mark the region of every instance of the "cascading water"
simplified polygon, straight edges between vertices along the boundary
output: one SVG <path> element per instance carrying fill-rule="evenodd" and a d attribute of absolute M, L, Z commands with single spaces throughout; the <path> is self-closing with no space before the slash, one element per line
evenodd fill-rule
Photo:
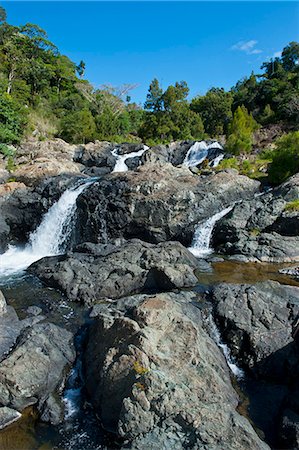
<path fill-rule="evenodd" d="M 210 247 L 210 242 L 213 229 L 216 222 L 229 213 L 232 209 L 234 205 L 226 208 L 218 213 L 217 213 L 205 221 L 199 224 L 195 232 L 193 240 L 191 246 L 189 250 L 193 255 L 200 258 L 212 253 L 213 250 Z"/>
<path fill-rule="evenodd" d="M 225 344 L 222 341 L 220 333 L 211 315 L 210 314 L 206 320 L 209 333 L 217 345 L 222 351 L 228 365 L 231 371 L 235 376 L 235 377 L 240 379 L 244 377 L 244 373 L 242 369 L 238 367 L 234 359 L 231 354 L 229 347 Z"/>
<path fill-rule="evenodd" d="M 115 149 L 110 153 L 117 158 L 115 166 L 112 172 L 124 172 L 128 171 L 128 167 L 125 162 L 128 159 L 136 157 L 140 157 L 149 147 L 144 145 L 144 148 L 136 152 L 126 153 L 128 154 L 120 155 L 117 153 L 119 149 Z"/>
<path fill-rule="evenodd" d="M 223 147 L 217 142 L 209 143 L 205 141 L 200 141 L 194 143 L 190 148 L 187 153 L 183 162 L 183 166 L 184 165 L 188 167 L 193 167 L 198 165 L 204 161 L 207 157 L 209 160 L 209 154 L 216 149 L 223 151 Z M 220 155 L 214 158 L 212 167 L 216 167 L 224 156 L 222 152 Z"/>
<path fill-rule="evenodd" d="M 73 187 L 66 190 L 57 202 L 53 205 L 44 216 L 41 223 L 35 231 L 30 234 L 29 241 L 24 248 L 13 246 L 9 246 L 8 250 L 0 256 L 0 277 L 7 276 L 21 272 L 34 262 L 46 256 L 56 255 L 64 252 L 66 249 L 65 247 L 72 232 L 72 220 L 76 207 L 76 200 L 86 187 L 93 183 L 96 179 L 88 179 L 88 180 Z"/>

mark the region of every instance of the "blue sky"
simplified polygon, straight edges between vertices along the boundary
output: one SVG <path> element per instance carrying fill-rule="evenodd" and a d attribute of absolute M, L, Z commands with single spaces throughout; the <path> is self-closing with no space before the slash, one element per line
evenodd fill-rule
<path fill-rule="evenodd" d="M 229 88 L 253 70 L 258 72 L 262 62 L 276 54 L 290 41 L 299 39 L 299 2 L 293 2 L 166 2 L 23 2 L 0 2 L 6 8 L 8 15 L 8 22 L 18 25 L 30 22 L 36 23 L 46 30 L 50 39 L 57 45 L 61 52 L 77 62 L 83 59 L 87 65 L 86 76 L 96 87 L 105 84 L 120 85 L 124 83 L 139 84 L 131 94 L 133 100 L 143 103 L 150 81 L 156 76 L 165 88 L 176 81 L 186 80 L 190 88 L 190 95 L 202 94 L 213 86 Z"/>

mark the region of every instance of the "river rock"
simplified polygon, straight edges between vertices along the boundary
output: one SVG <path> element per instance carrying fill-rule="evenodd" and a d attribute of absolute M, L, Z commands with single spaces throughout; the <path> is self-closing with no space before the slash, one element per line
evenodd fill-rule
<path fill-rule="evenodd" d="M 66 368 L 75 360 L 75 354 L 72 341 L 73 337 L 71 333 L 51 323 L 39 323 L 23 330 L 20 334 L 16 345 L 6 358 L 0 364 L 0 401 L 1 405 L 10 407 L 20 412 L 30 405 L 37 405 L 41 409 L 48 398 L 61 384 L 64 380 Z"/>
<path fill-rule="evenodd" d="M 86 386 L 91 400 L 105 428 L 117 434 L 123 441 L 122 447 L 141 450 L 154 449 L 184 449 L 188 448 L 213 449 L 268 449 L 267 445 L 260 440 L 247 420 L 236 412 L 238 397 L 231 384 L 229 371 L 222 353 L 203 328 L 200 310 L 196 305 L 196 293 L 185 292 L 153 295 L 140 295 L 120 300 L 116 304 L 98 305 L 98 316 L 90 327 L 85 358 Z"/>
<path fill-rule="evenodd" d="M 266 281 L 254 285 L 240 284 L 241 285 L 221 283 L 213 289 L 212 298 L 214 305 L 215 316 L 223 337 L 230 347 L 232 353 L 243 367 L 252 370 L 260 376 L 271 378 L 281 381 L 286 377 L 285 370 L 293 358 L 293 346 L 288 345 L 293 342 L 292 331 L 292 324 L 299 311 L 299 288 L 295 287 L 282 285 L 273 281 Z"/>
<path fill-rule="evenodd" d="M 228 170 L 204 177 L 193 175 L 187 167 L 178 168 L 169 163 L 161 164 L 150 164 L 139 167 L 136 171 L 109 175 L 95 183 L 88 191 L 81 194 L 77 201 L 78 215 L 76 228 L 77 232 L 77 242 L 87 241 L 104 243 L 108 240 L 122 237 L 127 238 L 139 238 L 149 242 L 156 243 L 171 240 L 178 240 L 187 246 L 191 243 L 194 231 L 197 224 L 223 209 L 237 200 L 251 197 L 259 188 L 259 183 L 244 176 L 240 176 L 236 171 Z"/>
<path fill-rule="evenodd" d="M 299 173 L 277 188 L 272 191 L 236 205 L 230 213 L 216 224 L 213 231 L 212 244 L 217 252 L 230 255 L 234 257 L 241 255 L 245 257 L 247 261 L 258 261 L 281 262 L 299 261 L 299 211 L 288 211 L 286 207 L 288 202 L 299 199 Z"/>
<path fill-rule="evenodd" d="M 4 406 L 5 407 L 0 407 L 0 430 L 10 425 L 21 418 L 21 413 L 11 408 Z"/>
<path fill-rule="evenodd" d="M 197 283 L 197 279 L 193 272 L 197 265 L 197 259 L 178 242 L 169 242 L 156 245 L 145 243 L 136 239 L 120 245 L 101 245 L 87 244 L 79 246 L 75 252 L 70 252 L 63 256 L 43 258 L 30 266 L 29 272 L 38 276 L 43 282 L 64 292 L 70 300 L 76 300 L 88 303 L 105 298 L 116 298 L 145 291 L 161 291 L 184 287 L 193 286 Z"/>

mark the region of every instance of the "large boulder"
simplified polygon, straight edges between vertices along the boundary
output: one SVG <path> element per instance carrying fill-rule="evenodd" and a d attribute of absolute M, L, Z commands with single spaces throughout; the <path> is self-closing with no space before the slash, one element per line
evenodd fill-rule
<path fill-rule="evenodd" d="M 207 449 L 268 449 L 267 445 L 260 440 L 247 420 L 236 412 L 238 397 L 231 384 L 229 371 L 221 351 L 204 330 L 200 311 L 196 305 L 196 294 L 188 292 L 173 294 L 141 295 L 120 300 L 114 305 L 97 305 L 97 316 L 89 331 L 85 360 L 86 384 L 89 396 L 105 428 L 117 434 L 123 441 L 122 447 L 141 450 L 168 448 L 177 449 L 194 448 Z"/>
<path fill-rule="evenodd" d="M 119 246 L 87 244 L 79 246 L 75 251 L 62 256 L 44 258 L 31 265 L 28 270 L 39 277 L 43 282 L 64 292 L 70 300 L 76 300 L 88 303 L 105 298 L 119 298 L 123 296 L 146 291 L 160 291 L 191 286 L 197 284 L 197 279 L 193 272 L 197 265 L 197 261 L 190 252 L 177 242 L 169 242 L 156 245 L 145 243 L 139 240 L 133 240 Z"/>
<path fill-rule="evenodd" d="M 107 239 L 122 237 L 127 238 L 140 238 L 146 241 L 155 243 L 170 240 L 178 240 L 187 246 L 191 243 L 195 227 L 199 222 L 208 218 L 238 200 L 251 197 L 259 188 L 259 183 L 237 173 L 233 170 L 228 170 L 204 177 L 193 175 L 187 167 L 178 168 L 166 162 L 166 164 L 149 164 L 139 167 L 136 171 L 109 175 L 95 183 L 87 192 L 81 194 L 77 202 L 78 211 L 77 234 L 77 242 L 107 242 Z"/>
<path fill-rule="evenodd" d="M 214 287 L 212 295 L 216 320 L 222 332 L 223 338 L 229 345 L 233 355 L 244 368 L 251 369 L 260 376 L 281 380 L 285 377 L 285 369 L 290 359 L 290 351 L 293 352 L 293 348 L 289 344 L 293 342 L 292 327 L 294 319 L 299 314 L 299 287 L 286 286 L 273 281 L 259 282 L 254 285 L 240 284 L 230 284 L 222 283 Z"/>
<path fill-rule="evenodd" d="M 73 346 L 73 335 L 69 332 L 51 323 L 39 323 L 23 330 L 18 338 L 17 344 L 5 359 L 0 362 L 0 404 L 21 412 L 27 407 L 31 405 L 36 405 L 42 412 L 49 399 L 63 383 L 66 375 L 66 370 L 75 359 L 75 354 Z M 60 415 L 62 412 L 62 407 L 60 404 Z M 59 420 L 56 415 L 55 421 Z"/>
<path fill-rule="evenodd" d="M 16 169 L 13 174 L 13 177 L 18 181 L 24 182 L 27 185 L 31 186 L 35 185 L 44 178 L 64 174 L 79 174 L 81 171 L 83 166 L 73 161 L 77 151 L 77 146 L 69 144 L 60 139 L 53 139 L 55 140 L 39 141 L 33 140 L 24 142 L 18 147 L 15 158 Z"/>
<path fill-rule="evenodd" d="M 287 207 L 288 202 L 299 199 L 299 174 L 297 174 L 279 187 L 270 192 L 238 204 L 234 208 L 229 214 L 218 222 L 214 229 L 212 239 L 213 246 L 218 252 L 234 256 L 235 257 L 241 255 L 248 260 L 259 261 L 282 262 L 299 261 L 299 211 L 289 211 Z"/>

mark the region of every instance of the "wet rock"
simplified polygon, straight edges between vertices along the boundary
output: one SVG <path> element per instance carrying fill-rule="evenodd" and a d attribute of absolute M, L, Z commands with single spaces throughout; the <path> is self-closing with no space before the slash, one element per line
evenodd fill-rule
<path fill-rule="evenodd" d="M 196 305 L 196 294 L 188 292 L 182 293 L 159 294 L 150 296 L 142 295 L 122 299 L 114 305 L 98 305 L 98 316 L 90 327 L 85 358 L 85 366 L 87 381 L 86 385 L 91 399 L 105 428 L 115 433 L 125 441 L 122 448 L 147 449 L 169 448 L 182 449 L 186 448 L 219 449 L 268 449 L 267 445 L 260 440 L 247 420 L 236 412 L 238 397 L 231 384 L 229 371 L 221 351 L 203 329 L 200 311 Z"/>
<path fill-rule="evenodd" d="M 281 381 L 286 377 L 285 368 L 290 365 L 294 355 L 294 347 L 290 345 L 293 341 L 292 334 L 292 323 L 299 311 L 299 288 L 281 285 L 273 280 L 253 285 L 220 284 L 213 289 L 212 298 L 214 305 L 215 315 L 224 339 L 229 345 L 232 353 L 243 367 L 252 370 L 260 376 L 271 378 Z"/>
<path fill-rule="evenodd" d="M 31 265 L 28 271 L 38 276 L 43 282 L 64 292 L 70 300 L 77 300 L 89 303 L 105 298 L 119 298 L 123 296 L 146 291 L 162 291 L 176 288 L 192 286 L 197 283 L 197 279 L 193 272 L 197 265 L 197 259 L 178 242 L 169 242 L 156 245 L 145 243 L 136 239 L 119 246 L 86 244 L 79 247 L 79 252 L 69 252 L 66 256 L 61 256 L 44 258 Z"/>
<path fill-rule="evenodd" d="M 20 411 L 24 410 L 27 406 L 37 404 L 39 408 L 42 408 L 49 395 L 54 392 L 63 381 L 65 376 L 65 369 L 75 360 L 75 354 L 72 341 L 73 337 L 71 333 L 51 323 L 39 323 L 30 328 L 27 328 L 21 332 L 16 345 L 6 358 L 0 363 L 0 403 L 4 406 L 8 406 Z"/>
<path fill-rule="evenodd" d="M 5 407 L 0 407 L 0 430 L 10 425 L 19 419 L 20 419 L 21 415 L 21 413 L 11 408 L 4 406 Z"/>
<path fill-rule="evenodd" d="M 0 316 L 1 316 L 7 312 L 7 306 L 5 298 L 1 290 L 0 292 Z"/>
<path fill-rule="evenodd" d="M 212 244 L 216 251 L 225 254 L 236 256 L 242 255 L 248 261 L 290 262 L 299 260 L 299 213 L 295 211 L 288 211 L 286 207 L 288 202 L 298 199 L 299 195 L 299 173 L 277 188 L 272 191 L 236 205 L 232 211 L 215 225 L 212 238 Z"/>
<path fill-rule="evenodd" d="M 78 216 L 76 228 L 77 232 L 77 242 L 87 241 L 104 243 L 108 240 L 123 237 L 127 239 L 136 237 L 154 243 L 170 240 L 178 240 L 187 246 L 191 243 L 195 227 L 199 222 L 208 218 L 237 200 L 250 197 L 259 189 L 259 183 L 229 170 L 202 178 L 194 175 L 186 167 L 178 168 L 168 163 L 163 165 L 153 164 L 139 167 L 136 171 L 110 175 L 91 186 L 88 192 L 83 192 L 77 200 Z"/>
<path fill-rule="evenodd" d="M 299 266 L 294 267 L 281 269 L 280 268 L 279 273 L 290 275 L 292 278 L 299 279 Z"/>

